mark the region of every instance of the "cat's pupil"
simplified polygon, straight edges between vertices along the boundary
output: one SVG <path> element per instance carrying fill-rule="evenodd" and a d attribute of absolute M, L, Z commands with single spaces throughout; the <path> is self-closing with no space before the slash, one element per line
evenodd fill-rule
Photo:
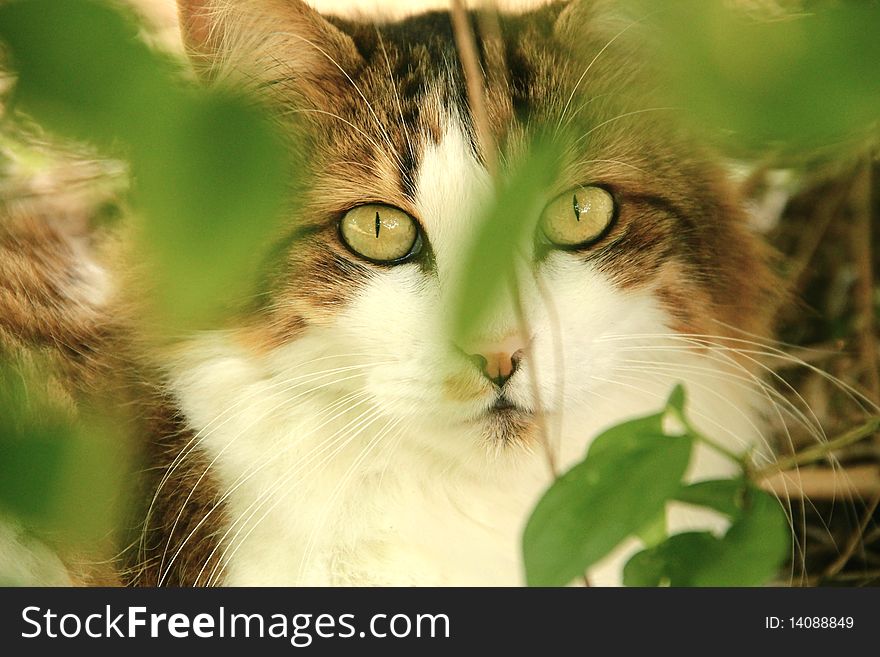
<path fill-rule="evenodd" d="M 573 197 L 573 208 L 576 220 L 579 222 L 581 211 L 578 198 L 577 198 L 576 193 Z"/>
<path fill-rule="evenodd" d="M 380 231 L 381 224 L 379 212 L 377 210 L 375 217 L 375 231 L 376 237 L 378 240 Z"/>

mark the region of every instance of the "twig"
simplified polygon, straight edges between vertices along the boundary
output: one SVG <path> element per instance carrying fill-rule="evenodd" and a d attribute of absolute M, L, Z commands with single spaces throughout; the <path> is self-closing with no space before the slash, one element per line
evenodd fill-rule
<path fill-rule="evenodd" d="M 865 370 L 865 382 L 871 398 L 876 403 L 880 403 L 880 373 L 878 369 L 877 336 L 874 315 L 874 293 L 871 216 L 871 180 L 872 168 L 870 158 L 866 158 L 857 175 L 853 185 L 852 207 L 855 218 L 855 226 L 852 244 L 854 259 L 858 272 L 858 278 L 855 294 L 855 309 L 858 319 L 858 328 L 859 350 Z"/>
<path fill-rule="evenodd" d="M 822 576 L 822 579 L 828 579 L 833 577 L 842 570 L 855 553 L 855 552 L 862 543 L 862 538 L 866 529 L 874 514 L 880 504 L 880 489 L 878 489 L 870 503 L 866 509 L 859 526 L 858 530 L 852 534 L 844 550 L 835 561 L 827 567 Z"/>
<path fill-rule="evenodd" d="M 880 465 L 859 465 L 843 469 L 819 468 L 808 468 L 775 473 L 757 482 L 761 488 L 780 497 L 806 499 L 814 501 L 852 498 L 861 499 L 869 498 L 880 491 Z"/>
<path fill-rule="evenodd" d="M 793 255 L 791 259 L 792 263 L 786 275 L 791 284 L 794 291 L 802 291 L 807 283 L 807 268 L 817 252 L 831 223 L 839 214 L 852 190 L 852 181 L 843 188 L 839 189 L 834 193 L 821 197 L 819 201 L 819 208 L 811 213 L 811 217 L 817 217 L 817 221 L 809 223 L 813 230 L 807 231 L 798 247 L 798 253 Z"/>
<path fill-rule="evenodd" d="M 775 371 L 797 368 L 801 368 L 804 364 L 814 365 L 846 355 L 846 341 L 839 339 L 835 339 L 825 343 L 809 346 L 792 348 L 786 351 L 789 358 L 778 357 L 779 363 L 774 365 Z"/>
<path fill-rule="evenodd" d="M 868 533 L 864 538 L 865 545 L 872 543 L 880 538 L 880 527 L 876 527 Z"/>
<path fill-rule="evenodd" d="M 540 439 L 550 472 L 555 480 L 559 475 L 555 454 L 550 443 L 543 406 L 541 399 L 535 364 L 530 340 L 525 348 L 526 355 L 531 366 L 527 368 L 534 399 L 534 408 L 533 412 L 538 429 Z M 526 319 L 519 288 L 515 280 L 511 280 L 511 292 L 516 313 L 519 331 L 524 338 L 530 335 L 530 330 Z"/>
<path fill-rule="evenodd" d="M 497 152 L 489 121 L 483 75 L 480 67 L 475 36 L 466 10 L 462 0 L 451 0 L 451 15 L 455 40 L 465 77 L 468 100 L 475 125 L 478 142 L 483 152 L 483 158 L 487 169 L 493 178 L 497 178 L 498 168 Z"/>
<path fill-rule="evenodd" d="M 832 452 L 867 438 L 880 431 L 880 416 L 874 416 L 863 424 L 834 439 L 803 450 L 791 456 L 779 460 L 775 463 L 757 470 L 752 473 L 753 478 L 757 481 L 765 479 L 778 472 L 792 469 L 798 466 L 819 461 L 826 457 Z"/>

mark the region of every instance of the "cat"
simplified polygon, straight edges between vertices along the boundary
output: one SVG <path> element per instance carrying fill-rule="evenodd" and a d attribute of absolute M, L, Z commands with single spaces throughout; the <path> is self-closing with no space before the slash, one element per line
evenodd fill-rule
<path fill-rule="evenodd" d="M 529 511 L 552 480 L 541 436 L 548 440 L 559 472 L 576 462 L 602 428 L 659 409 L 675 384 L 685 382 L 692 420 L 704 431 L 737 452 L 764 445 L 760 388 L 751 381 L 755 362 L 728 347 L 731 339 L 771 334 L 771 308 L 779 289 L 766 247 L 748 230 L 745 202 L 721 161 L 680 129 L 673 111 L 652 104 L 652 72 L 641 51 L 638 24 L 608 2 L 570 0 L 499 15 L 497 35 L 476 20 L 489 126 L 502 161 L 516 159 L 533 136 L 562 128 L 576 136 L 567 143 L 560 175 L 547 192 L 539 238 L 520 281 L 520 303 L 504 297 L 475 335 L 465 340 L 451 338 L 448 325 L 462 258 L 492 197 L 491 147 L 478 133 L 448 11 L 429 11 L 394 20 L 354 19 L 321 14 L 300 0 L 178 0 L 182 34 L 194 67 L 206 84 L 252 89 L 272 105 L 303 151 L 291 153 L 307 182 L 257 304 L 230 326 L 196 333 L 146 357 L 136 354 L 137 337 L 112 337 L 114 294 L 93 295 L 81 303 L 103 335 L 75 335 L 73 341 L 138 362 L 146 459 L 143 522 L 118 571 L 119 583 L 147 585 L 523 585 L 520 540 Z M 699 451 L 688 477 L 699 480 L 731 473 L 731 466 L 710 452 Z M 632 543 L 589 571 L 592 584 L 619 584 L 621 563 Z M 714 518 L 675 508 L 669 517 L 672 528 L 718 522 Z M 15 317 L 35 314 L 22 293 Z M 97 278 L 114 280 L 116 263 L 104 264 Z"/>

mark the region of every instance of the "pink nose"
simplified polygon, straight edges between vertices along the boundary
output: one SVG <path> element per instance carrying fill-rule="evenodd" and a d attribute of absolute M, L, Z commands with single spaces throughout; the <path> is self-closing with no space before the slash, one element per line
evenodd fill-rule
<path fill-rule="evenodd" d="M 501 340 L 472 345 L 465 351 L 480 369 L 484 376 L 494 382 L 498 387 L 502 387 L 516 371 L 524 353 L 526 342 L 519 335 L 515 334 Z"/>

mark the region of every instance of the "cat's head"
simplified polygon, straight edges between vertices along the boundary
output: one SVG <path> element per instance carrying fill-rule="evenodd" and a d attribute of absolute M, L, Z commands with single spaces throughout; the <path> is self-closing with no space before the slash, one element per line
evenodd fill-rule
<path fill-rule="evenodd" d="M 535 134 L 567 134 L 560 176 L 544 191 L 546 205 L 520 280 L 520 300 L 502 299 L 477 335 L 454 341 L 448 331 L 461 264 L 493 189 L 484 145 L 478 140 L 449 14 L 442 11 L 379 24 L 323 17 L 298 0 L 180 0 L 183 29 L 196 65 L 207 79 L 253 85 L 268 97 L 298 141 L 292 156 L 302 175 L 286 236 L 275 255 L 261 306 L 245 323 L 239 345 L 279 381 L 302 377 L 314 392 L 375 408 L 418 440 L 426 426 L 466 449 L 530 444 L 537 436 L 539 409 L 547 422 L 606 424 L 647 404 L 661 405 L 663 390 L 688 374 L 690 355 L 708 350 L 705 344 L 675 342 L 676 337 L 730 335 L 730 327 L 762 334 L 769 276 L 754 241 L 746 233 L 738 200 L 720 169 L 676 129 L 676 111 L 652 101 L 650 72 L 633 46 L 639 26 L 593 2 L 558 3 L 500 18 L 500 30 L 484 29 L 480 48 L 489 120 L 502 165 L 516 160 Z M 676 362 L 662 348 L 688 355 Z M 706 368 L 721 371 L 728 365 L 710 362 Z"/>

